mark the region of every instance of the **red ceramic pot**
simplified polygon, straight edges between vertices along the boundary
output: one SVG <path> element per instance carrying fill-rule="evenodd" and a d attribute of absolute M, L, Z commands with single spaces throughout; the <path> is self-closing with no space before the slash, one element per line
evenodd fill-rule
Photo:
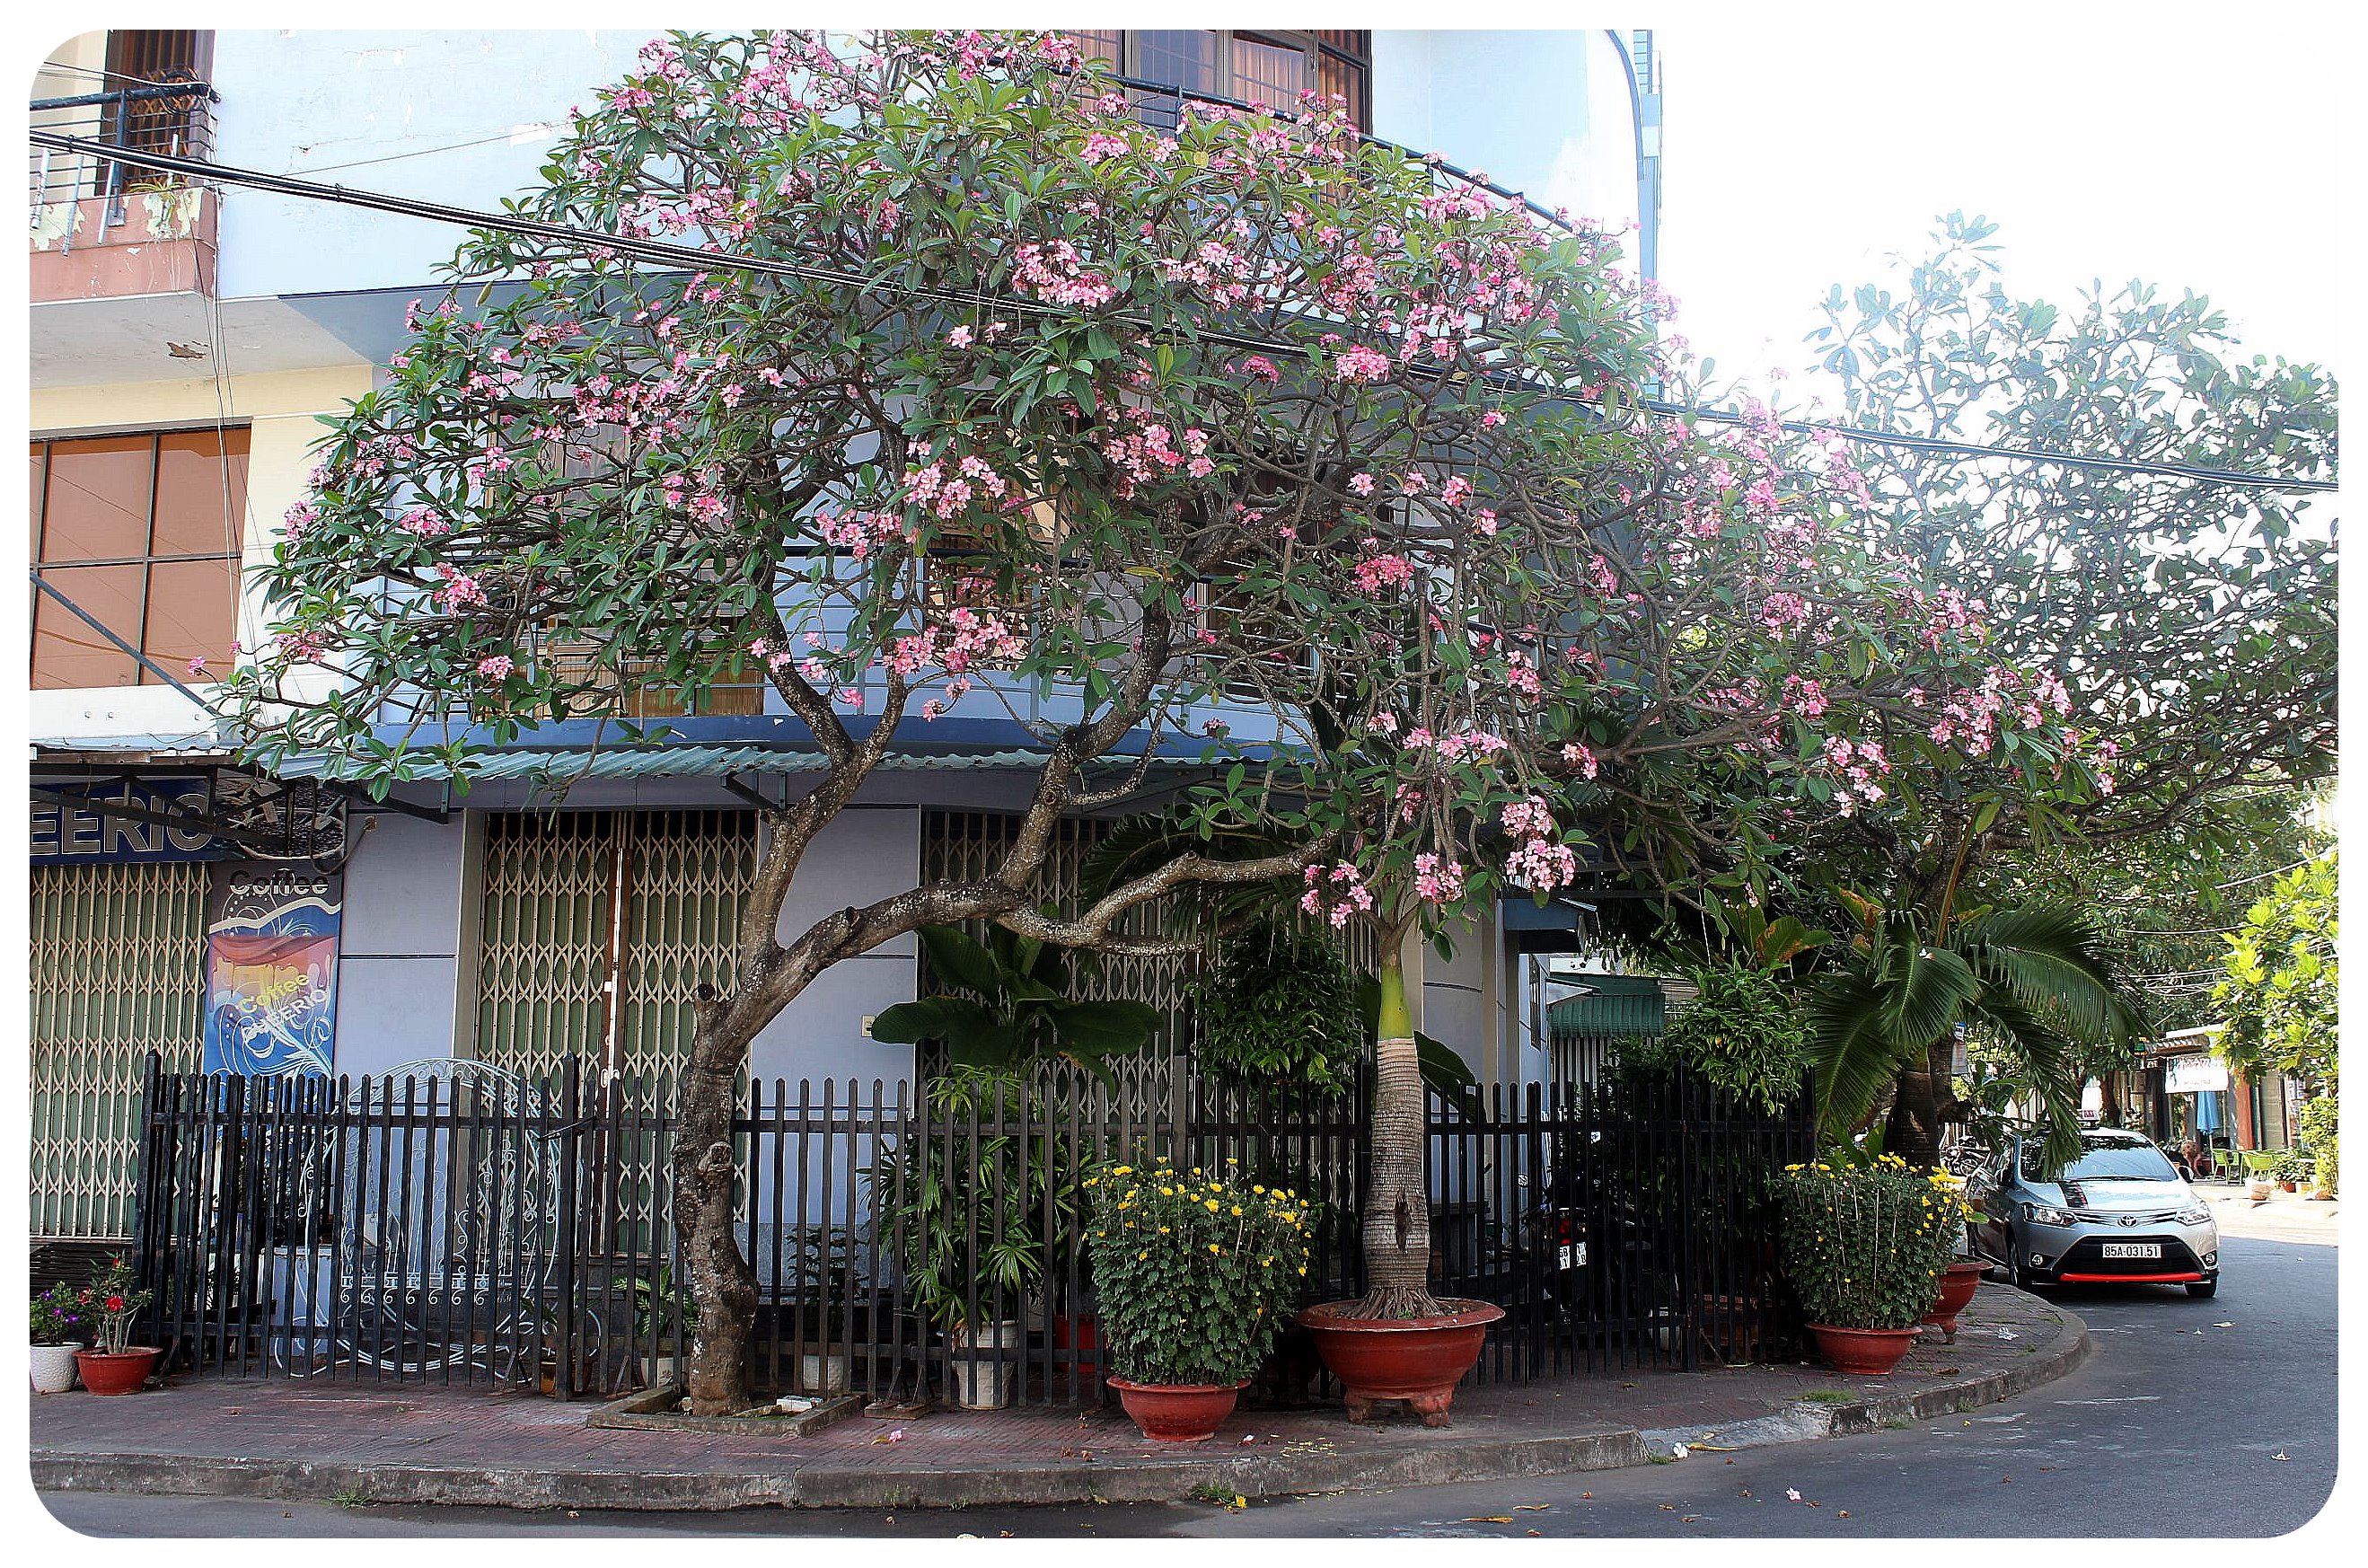
<path fill-rule="evenodd" d="M 75 1360 L 85 1389 L 95 1394 L 108 1395 L 135 1393 L 144 1386 L 162 1353 L 159 1347 L 130 1347 L 119 1355 L 85 1349 L 75 1353 Z"/>
<path fill-rule="evenodd" d="M 1958 1315 L 1971 1300 L 1986 1272 L 1986 1265 L 1972 1260 L 1950 1263 L 1939 1277 L 1936 1301 L 1921 1321 L 1942 1327 L 1946 1342 L 1954 1343 Z"/>
<path fill-rule="evenodd" d="M 1501 1307 L 1473 1300 L 1441 1300 L 1444 1314 L 1406 1320 L 1363 1319 L 1348 1316 L 1357 1302 L 1332 1301 L 1303 1310 L 1295 1320 L 1311 1331 L 1322 1364 L 1345 1386 L 1347 1413 L 1353 1423 L 1368 1420 L 1377 1401 L 1403 1400 L 1423 1417 L 1425 1426 L 1448 1426 L 1454 1388 L 1476 1362 L 1488 1325 L 1505 1316 Z"/>
<path fill-rule="evenodd" d="M 1838 1370 L 1847 1373 L 1881 1376 L 1891 1372 L 1920 1336 L 1917 1327 L 1896 1329 L 1865 1329 L 1811 1324 L 1807 1325 L 1816 1337 L 1822 1354 Z"/>
<path fill-rule="evenodd" d="M 1247 1381 L 1232 1385 L 1144 1385 L 1112 1376 L 1106 1380 L 1119 1393 L 1122 1406 L 1148 1439 L 1164 1442 L 1188 1443 L 1208 1441 L 1235 1409 L 1239 1392 Z"/>

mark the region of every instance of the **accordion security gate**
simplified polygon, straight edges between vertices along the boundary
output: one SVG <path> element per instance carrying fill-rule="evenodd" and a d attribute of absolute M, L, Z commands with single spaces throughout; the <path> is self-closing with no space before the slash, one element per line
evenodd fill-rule
<path fill-rule="evenodd" d="M 215 1079 L 150 1069 L 142 1126 L 138 1248 L 168 1366 L 250 1374 L 540 1386 L 561 1396 L 604 1396 L 671 1381 L 690 1337 L 667 1219 L 674 1081 L 666 1074 L 601 1077 L 575 1061 L 539 1082 L 463 1062 L 363 1081 Z M 1354 1297 L 1363 1287 L 1356 1215 L 1362 1179 L 1362 1091 L 1329 1100 L 1184 1078 L 1174 1091 L 1183 1120 L 1105 1120 L 1057 1082 L 960 1097 L 880 1081 L 753 1084 L 738 1119 L 743 1239 L 759 1287 L 750 1377 L 758 1389 L 894 1399 L 995 1389 L 1023 1403 L 1096 1402 L 1105 1365 L 1084 1256 L 1078 1180 L 1093 1161 L 1162 1155 L 1304 1190 L 1324 1205 L 1305 1299 Z M 1768 1176 L 1812 1148 L 1806 1116 L 1750 1117 L 1692 1082 L 1661 1082 L 1563 1097 L 1537 1087 L 1429 1109 L 1434 1293 L 1502 1304 L 1474 1376 L 1494 1383 L 1632 1368 L 1770 1359 L 1797 1345 L 1798 1320 L 1775 1276 L 1763 1200 Z"/>

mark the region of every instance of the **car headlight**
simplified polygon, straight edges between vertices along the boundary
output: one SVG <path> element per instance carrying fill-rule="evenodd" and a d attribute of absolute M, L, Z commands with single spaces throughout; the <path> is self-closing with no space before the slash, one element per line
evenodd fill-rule
<path fill-rule="evenodd" d="M 2078 1216 L 2070 1210 L 2053 1206 L 2025 1202 L 2021 1207 L 2022 1217 L 2029 1222 L 2052 1227 L 2070 1227 L 2079 1222 Z"/>
<path fill-rule="evenodd" d="M 2175 1217 L 2180 1223 L 2196 1224 L 2207 1221 L 2211 1217 L 2208 1208 L 2200 1202 L 2190 1204 L 2179 1210 Z"/>

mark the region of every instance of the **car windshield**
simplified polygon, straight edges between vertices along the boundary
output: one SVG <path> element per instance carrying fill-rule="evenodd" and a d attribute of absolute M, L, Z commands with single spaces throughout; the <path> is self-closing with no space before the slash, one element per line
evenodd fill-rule
<path fill-rule="evenodd" d="M 2024 1178 L 2089 1181 L 2129 1180 L 2170 1181 L 2179 1177 L 2175 1168 L 2155 1145 L 2139 1141 L 2116 1139 L 2109 1141 L 2084 1140 L 2084 1153 L 2052 1177 L 2046 1173 L 2039 1143 L 2025 1143 L 2022 1148 L 2021 1173 Z"/>

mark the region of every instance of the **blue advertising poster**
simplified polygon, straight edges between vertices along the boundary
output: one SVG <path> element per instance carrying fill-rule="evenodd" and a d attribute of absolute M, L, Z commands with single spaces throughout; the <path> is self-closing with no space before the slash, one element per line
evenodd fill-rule
<path fill-rule="evenodd" d="M 328 1074 L 333 1061 L 337 960 L 342 897 L 341 876 L 298 867 L 227 867 L 216 878 L 208 926 L 207 996 L 202 1060 L 203 1071 L 255 1076 Z"/>

